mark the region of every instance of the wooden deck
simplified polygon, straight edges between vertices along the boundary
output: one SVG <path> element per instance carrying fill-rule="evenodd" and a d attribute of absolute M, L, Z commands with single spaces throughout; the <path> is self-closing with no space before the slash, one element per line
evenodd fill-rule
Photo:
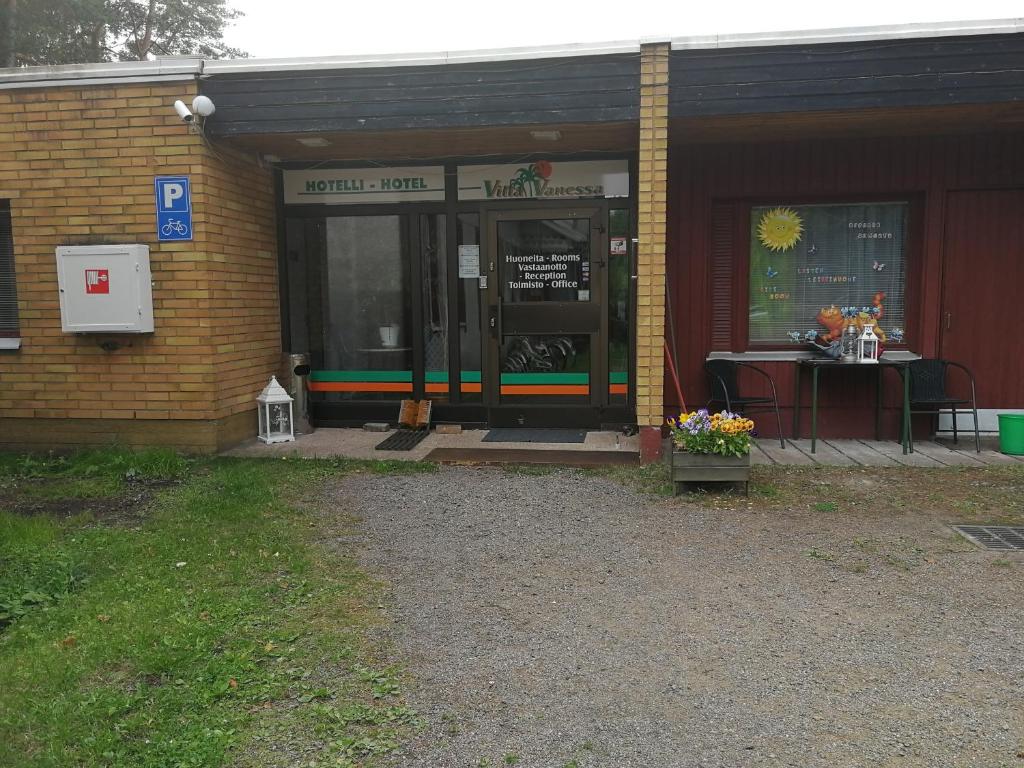
<path fill-rule="evenodd" d="M 787 440 L 785 449 L 781 448 L 776 439 L 757 440 L 752 455 L 752 464 L 771 464 L 801 466 L 825 465 L 830 466 L 909 466 L 922 467 L 1016 465 L 1024 466 L 1024 456 L 1012 456 L 1001 453 L 985 440 L 981 453 L 974 452 L 971 441 L 963 440 L 955 448 L 950 444 L 926 441 L 914 443 L 914 453 L 903 455 L 900 444 L 890 441 L 818 439 L 815 453 L 811 453 L 809 439 Z"/>

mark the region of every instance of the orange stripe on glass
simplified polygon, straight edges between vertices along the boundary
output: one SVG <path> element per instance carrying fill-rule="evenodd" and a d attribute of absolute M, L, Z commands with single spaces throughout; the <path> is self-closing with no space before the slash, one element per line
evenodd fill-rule
<path fill-rule="evenodd" d="M 609 384 L 609 394 L 627 394 L 627 384 Z"/>
<path fill-rule="evenodd" d="M 411 383 L 397 382 L 308 382 L 308 391 L 319 392 L 412 392 L 413 388 Z"/>
<path fill-rule="evenodd" d="M 500 389 L 502 395 L 589 395 L 589 385 L 542 386 L 544 385 L 502 385 Z"/>

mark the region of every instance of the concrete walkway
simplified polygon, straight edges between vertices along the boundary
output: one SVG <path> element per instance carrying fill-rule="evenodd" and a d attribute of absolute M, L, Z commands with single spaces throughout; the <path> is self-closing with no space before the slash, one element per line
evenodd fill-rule
<path fill-rule="evenodd" d="M 295 442 L 265 445 L 256 440 L 252 440 L 226 452 L 225 455 L 254 457 L 267 456 L 298 456 L 314 458 L 337 457 L 376 460 L 421 461 L 435 448 L 457 448 L 485 452 L 512 448 L 555 451 L 618 451 L 639 454 L 639 437 L 608 431 L 592 431 L 587 433 L 583 443 L 501 443 L 481 442 L 488 429 L 466 430 L 458 434 L 441 434 L 434 431 L 411 451 L 377 451 L 374 447 L 395 432 L 370 432 L 357 428 L 326 428 L 316 430 L 312 434 L 298 436 Z"/>
<path fill-rule="evenodd" d="M 537 451 L 608 451 L 639 454 L 639 438 L 615 432 L 589 431 L 583 443 L 500 443 L 482 442 L 487 430 L 466 430 L 459 434 L 441 434 L 433 432 L 411 451 L 379 451 L 374 448 L 391 433 L 368 432 L 358 428 L 317 430 L 310 435 L 300 435 L 295 442 L 268 445 L 252 440 L 228 451 L 224 455 L 254 457 L 266 456 L 339 457 L 374 460 L 420 461 L 436 448 L 461 448 L 479 452 L 481 460 L 486 461 L 486 452 L 513 448 Z M 818 440 L 815 453 L 811 453 L 809 440 L 786 440 L 787 448 L 782 450 L 777 440 L 763 439 L 755 441 L 752 464 L 854 466 L 917 466 L 922 467 L 1006 465 L 1024 464 L 1024 457 L 1015 457 L 999 453 L 994 438 L 983 438 L 983 451 L 979 454 L 971 448 L 972 442 L 964 439 L 954 451 L 951 444 L 927 441 L 915 442 L 915 453 L 905 455 L 897 442 L 842 439 Z"/>
<path fill-rule="evenodd" d="M 997 451 L 994 439 L 983 438 L 981 454 L 973 451 L 973 440 L 963 440 L 954 448 L 951 443 L 928 441 L 914 442 L 914 453 L 903 454 L 901 444 L 891 441 L 876 441 L 845 439 L 817 440 L 815 453 L 811 453 L 810 439 L 787 440 L 785 450 L 780 447 L 778 440 L 762 439 L 757 441 L 752 457 L 752 464 L 855 466 L 912 466 L 923 467 L 1009 465 L 1024 464 L 1024 456 L 1010 456 Z"/>

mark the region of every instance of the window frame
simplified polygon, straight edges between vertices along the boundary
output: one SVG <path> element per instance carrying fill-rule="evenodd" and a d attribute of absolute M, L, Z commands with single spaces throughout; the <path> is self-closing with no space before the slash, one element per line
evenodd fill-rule
<path fill-rule="evenodd" d="M 751 343 L 749 336 L 751 233 L 751 213 L 753 208 L 767 206 L 795 207 L 817 205 L 855 205 L 865 203 L 903 202 L 907 203 L 907 223 L 904 247 L 905 273 L 904 296 L 905 318 L 905 342 L 887 344 L 886 349 L 908 351 L 920 343 L 919 333 L 923 325 L 921 321 L 921 293 L 923 276 L 921 272 L 923 232 L 924 195 L 920 192 L 897 191 L 890 193 L 855 194 L 851 193 L 824 196 L 784 195 L 763 196 L 733 200 L 737 211 L 733 241 L 739 253 L 735 254 L 737 275 L 733 290 L 734 321 L 732 346 L 734 350 L 752 352 L 806 351 L 806 345 L 779 343 Z"/>

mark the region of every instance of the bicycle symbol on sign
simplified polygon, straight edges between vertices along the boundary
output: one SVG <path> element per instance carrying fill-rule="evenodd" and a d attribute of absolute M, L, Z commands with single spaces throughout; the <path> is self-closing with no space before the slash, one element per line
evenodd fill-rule
<path fill-rule="evenodd" d="M 180 236 L 184 236 L 188 234 L 188 228 L 186 224 L 178 220 L 170 219 L 161 227 L 161 233 L 165 236 L 170 236 L 172 233 Z"/>

